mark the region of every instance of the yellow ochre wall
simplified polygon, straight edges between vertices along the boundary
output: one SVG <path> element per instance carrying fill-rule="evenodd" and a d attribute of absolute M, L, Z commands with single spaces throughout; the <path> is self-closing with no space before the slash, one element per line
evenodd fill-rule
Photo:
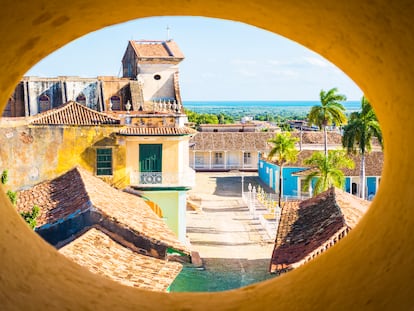
<path fill-rule="evenodd" d="M 145 0 L 125 0 L 121 3 L 110 0 L 83 0 L 61 1 L 26 0 L 2 2 L 0 25 L 0 97 L 3 108 L 19 79 L 33 65 L 54 50 L 82 35 L 109 25 L 141 17 L 167 15 L 193 15 L 225 18 L 248 23 L 280 34 L 312 49 L 336 64 L 360 86 L 375 108 L 382 126 L 385 143 L 385 160 L 381 187 L 369 211 L 357 227 L 345 239 L 312 262 L 279 278 L 229 292 L 209 293 L 155 293 L 122 286 L 109 280 L 96 276 L 66 259 L 38 237 L 27 227 L 7 200 L 4 192 L 0 192 L 1 207 L 0 228 L 0 300 L 1 310 L 236 310 L 412 310 L 414 306 L 414 181 L 413 141 L 414 89 L 414 29 L 412 23 L 414 5 L 412 1 L 362 0 L 337 1 L 327 0 L 302 1 L 271 0 L 190 1 L 178 0 L 161 1 Z"/>
<path fill-rule="evenodd" d="M 116 141 L 115 132 L 119 131 L 119 127 L 101 126 L 67 126 L 63 127 L 53 126 L 13 126 L 10 122 L 8 127 L 0 127 L 0 170 L 7 169 L 9 173 L 8 189 L 18 190 L 32 186 L 40 182 L 55 178 L 76 166 L 80 166 L 94 174 L 96 169 L 96 147 L 109 147 L 113 149 L 113 177 L 100 177 L 110 184 L 120 187 L 128 185 L 125 173 L 125 147 L 118 145 Z"/>
<path fill-rule="evenodd" d="M 139 170 L 139 144 L 162 144 L 162 173 L 177 173 L 179 170 L 179 143 L 180 137 L 169 138 L 155 137 L 148 137 L 134 136 L 130 137 L 120 138 L 120 140 L 124 139 L 126 143 L 127 156 L 126 163 L 127 170 Z"/>

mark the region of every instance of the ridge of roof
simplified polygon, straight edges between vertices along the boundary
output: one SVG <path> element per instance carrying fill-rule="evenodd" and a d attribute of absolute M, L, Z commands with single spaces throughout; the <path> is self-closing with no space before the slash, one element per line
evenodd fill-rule
<path fill-rule="evenodd" d="M 197 131 L 188 127 L 126 127 L 119 130 L 118 134 L 125 136 L 177 136 L 192 135 L 197 133 Z"/>
<path fill-rule="evenodd" d="M 87 125 L 91 126 L 100 125 L 116 125 L 120 124 L 120 119 L 116 117 L 112 117 L 100 112 L 94 110 L 74 101 L 70 101 L 60 106 L 41 113 L 33 117 L 30 124 L 37 125 L 80 125 L 84 126 Z"/>
<path fill-rule="evenodd" d="M 347 234 L 349 230 L 353 229 L 369 207 L 369 202 L 364 200 L 359 199 L 337 188 L 331 187 L 330 189 L 312 198 L 303 201 L 287 202 L 282 209 L 281 216 L 273 250 L 270 268 L 272 273 L 278 273 L 290 270 L 308 261 L 321 253 L 333 245 Z"/>
<path fill-rule="evenodd" d="M 40 214 L 38 220 L 38 227 L 48 224 L 52 224 L 72 216 L 80 212 L 85 212 L 92 207 L 101 214 L 115 220 L 118 224 L 136 233 L 157 244 L 163 244 L 183 252 L 190 253 L 188 247 L 178 240 L 174 233 L 161 218 L 156 215 L 143 199 L 112 187 L 99 178 L 94 176 L 86 170 L 78 166 L 70 170 L 56 178 L 48 181 L 43 182 L 27 190 L 19 191 L 18 200 L 16 206 L 19 211 L 29 211 L 35 205 L 40 206 Z"/>
<path fill-rule="evenodd" d="M 195 144 L 191 149 L 197 151 L 222 150 L 252 150 L 263 151 L 272 149 L 267 140 L 274 136 L 274 133 L 270 132 L 198 132 L 191 138 L 190 142 Z"/>
<path fill-rule="evenodd" d="M 144 59 L 148 58 L 173 59 L 185 59 L 183 54 L 176 43 L 172 40 L 130 40 L 129 43 L 134 50 L 138 58 Z"/>

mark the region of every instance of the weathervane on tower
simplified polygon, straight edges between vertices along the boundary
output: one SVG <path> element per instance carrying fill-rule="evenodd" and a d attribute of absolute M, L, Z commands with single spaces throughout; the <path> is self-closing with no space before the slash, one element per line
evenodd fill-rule
<path fill-rule="evenodd" d="M 167 32 L 167 41 L 171 40 L 170 39 L 170 28 L 168 24 L 166 28 Z"/>

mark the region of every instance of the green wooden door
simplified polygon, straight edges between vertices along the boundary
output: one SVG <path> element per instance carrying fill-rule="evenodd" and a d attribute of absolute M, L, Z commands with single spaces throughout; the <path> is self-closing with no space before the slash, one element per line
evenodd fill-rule
<path fill-rule="evenodd" d="M 162 144 L 139 144 L 139 162 L 140 172 L 162 172 Z"/>

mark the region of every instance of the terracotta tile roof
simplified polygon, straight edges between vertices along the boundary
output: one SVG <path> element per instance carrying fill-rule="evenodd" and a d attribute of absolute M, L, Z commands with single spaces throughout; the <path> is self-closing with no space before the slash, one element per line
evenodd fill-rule
<path fill-rule="evenodd" d="M 383 152 L 373 151 L 365 156 L 365 164 L 366 176 L 381 176 L 383 167 L 384 157 Z M 343 169 L 345 176 L 359 176 L 360 172 L 361 156 L 359 155 L 353 155 L 351 156 L 356 166 L 352 169 Z"/>
<path fill-rule="evenodd" d="M 193 144 L 192 150 L 200 151 L 221 150 L 245 150 L 268 151 L 271 147 L 267 141 L 275 135 L 274 133 L 264 132 L 199 132 L 190 139 L 190 144 Z"/>
<path fill-rule="evenodd" d="M 305 144 L 323 144 L 324 142 L 324 135 L 323 131 L 303 131 L 302 134 L 302 143 Z M 341 145 L 342 143 L 342 137 L 340 133 L 336 132 L 332 132 L 328 131 L 327 133 L 328 139 L 328 144 Z M 296 137 L 298 138 L 300 137 L 300 133 L 299 131 L 296 131 L 292 132 L 292 137 Z"/>
<path fill-rule="evenodd" d="M 305 144 L 324 144 L 324 135 L 323 131 L 303 131 L 302 134 L 302 143 Z M 328 131 L 327 134 L 328 140 L 328 144 L 331 145 L 338 145 L 342 146 L 342 135 L 338 132 L 332 131 Z M 380 145 L 377 139 L 374 137 L 371 143 L 373 147 L 379 147 Z M 300 131 L 295 130 L 297 131 L 290 132 L 292 133 L 292 137 L 295 137 L 300 138 Z"/>
<path fill-rule="evenodd" d="M 148 290 L 159 291 L 166 291 L 169 286 L 182 269 L 182 265 L 176 262 L 171 262 L 150 257 L 139 254 L 119 244 L 97 228 L 93 228 L 59 250 L 60 252 L 80 265 L 85 267 L 90 271 L 126 285 Z"/>
<path fill-rule="evenodd" d="M 270 272 L 275 273 L 282 273 L 297 267 L 312 259 L 333 245 L 347 234 L 348 231 L 354 228 L 357 223 L 369 207 L 369 202 L 358 198 L 339 189 L 332 188 L 315 197 L 301 202 L 297 201 L 287 202 L 282 210 L 270 267 Z"/>
<path fill-rule="evenodd" d="M 158 217 L 144 201 L 136 196 L 113 188 L 103 181 L 81 168 L 74 168 L 61 176 L 53 180 L 44 182 L 35 186 L 28 190 L 19 191 L 18 196 L 17 205 L 18 211 L 29 211 L 35 203 L 40 207 L 41 211 L 38 221 L 38 227 L 47 224 L 52 224 L 72 216 L 77 213 L 91 209 L 95 210 L 100 214 L 112 220 L 118 225 L 131 231 L 136 235 L 140 236 L 156 244 L 165 245 L 188 254 L 190 253 L 188 247 L 178 240 L 175 235 L 162 219 Z"/>
<path fill-rule="evenodd" d="M 84 211 L 88 209 L 92 206 L 89 196 L 86 191 L 84 184 L 79 174 L 78 170 L 72 170 L 55 179 L 38 184 L 27 190 L 18 191 L 17 208 L 20 211 L 29 211 L 34 205 L 38 205 L 41 209 L 40 214 L 37 220 L 37 225 L 41 226 L 48 223 L 53 223 L 59 220 L 67 217 L 77 211 Z"/>
<path fill-rule="evenodd" d="M 128 127 L 121 129 L 118 133 L 119 135 L 132 136 L 175 136 L 192 135 L 197 133 L 197 131 L 192 129 L 188 127 Z"/>
<path fill-rule="evenodd" d="M 383 152 L 373 151 L 365 156 L 366 176 L 381 176 L 384 161 Z M 314 152 L 322 152 L 324 151 L 306 150 L 302 150 L 298 155 L 297 161 L 295 163 L 291 163 L 285 166 L 288 167 L 302 167 L 306 168 L 310 167 L 303 163 L 305 159 L 309 158 Z M 360 169 L 361 159 L 360 155 L 350 155 L 350 158 L 354 161 L 355 167 L 352 169 L 348 169 L 346 168 L 342 170 L 346 176 L 355 176 L 355 177 L 360 175 Z M 304 171 L 298 172 L 294 174 L 297 176 L 306 176 L 307 172 Z"/>
<path fill-rule="evenodd" d="M 31 124 L 38 125 L 67 125 L 88 126 L 92 126 L 108 124 L 112 125 L 116 124 L 120 124 L 120 119 L 115 117 L 111 117 L 105 114 L 96 111 L 73 101 L 71 101 L 57 108 L 52 109 L 37 115 L 32 119 Z"/>
<path fill-rule="evenodd" d="M 173 58 L 184 59 L 184 56 L 175 42 L 171 40 L 167 41 L 153 41 L 140 40 L 136 41 L 129 41 L 139 59 L 152 58 Z"/>

